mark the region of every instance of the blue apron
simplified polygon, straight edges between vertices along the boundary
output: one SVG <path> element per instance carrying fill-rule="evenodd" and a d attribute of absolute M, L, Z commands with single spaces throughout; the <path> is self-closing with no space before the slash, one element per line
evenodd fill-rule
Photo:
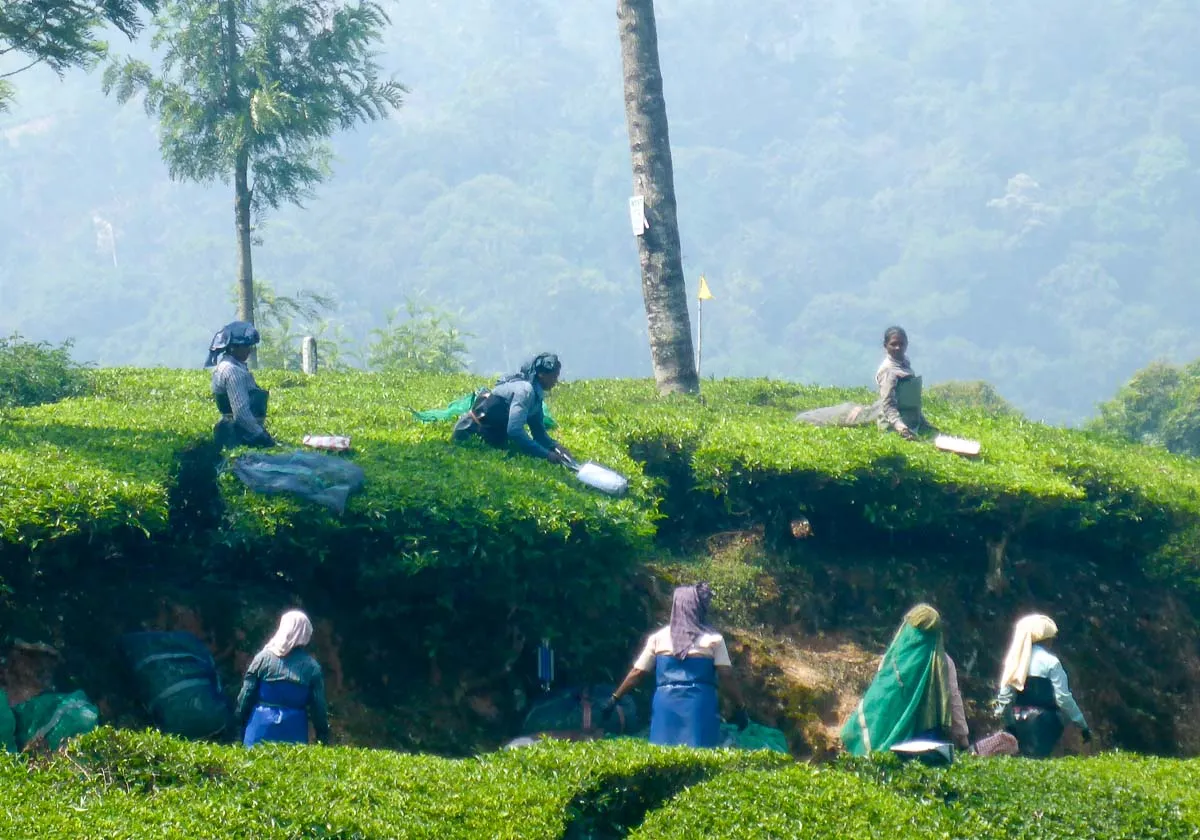
<path fill-rule="evenodd" d="M 693 656 L 683 659 L 666 654 L 656 656 L 656 689 L 653 697 L 650 733 L 650 743 L 662 745 L 683 745 L 697 747 L 717 747 L 720 740 L 720 722 L 718 706 L 715 663 L 711 657 Z"/>
<path fill-rule="evenodd" d="M 308 721 L 306 709 L 310 694 L 308 686 L 286 680 L 260 681 L 257 692 L 256 704 L 246 727 L 243 742 L 248 748 L 259 741 L 301 743 L 308 743 Z"/>

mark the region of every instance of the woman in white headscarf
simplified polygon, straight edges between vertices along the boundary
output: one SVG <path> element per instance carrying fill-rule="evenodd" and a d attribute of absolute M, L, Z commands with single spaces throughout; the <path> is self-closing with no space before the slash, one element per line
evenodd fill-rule
<path fill-rule="evenodd" d="M 304 647 L 311 641 L 313 629 L 309 618 L 298 609 L 283 613 L 277 631 L 249 665 L 237 703 L 237 715 L 244 728 L 243 744 L 248 747 L 260 741 L 308 743 L 309 713 L 318 741 L 328 744 L 330 739 L 323 677 L 320 666 Z"/>
<path fill-rule="evenodd" d="M 1041 613 L 1022 617 L 1016 624 L 1001 676 L 996 704 L 996 715 L 1003 715 L 1007 730 L 1016 737 L 1022 754 L 1029 757 L 1042 758 L 1049 756 L 1062 734 L 1064 716 L 1080 728 L 1085 743 L 1091 741 L 1091 733 L 1084 716 L 1070 690 L 1066 673 L 1059 659 L 1047 649 L 1046 643 L 1057 635 L 1057 627 L 1053 620 Z"/>

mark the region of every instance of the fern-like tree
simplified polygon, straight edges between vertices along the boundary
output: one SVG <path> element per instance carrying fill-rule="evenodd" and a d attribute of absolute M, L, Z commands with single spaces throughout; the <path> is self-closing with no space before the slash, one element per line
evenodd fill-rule
<path fill-rule="evenodd" d="M 154 12 L 159 6 L 158 0 L 0 0 L 0 59 L 21 58 L 0 74 L 0 112 L 5 110 L 15 92 L 10 78 L 37 65 L 48 66 L 61 76 L 68 68 L 91 68 L 107 55 L 108 43 L 97 36 L 107 26 L 114 27 L 130 39 L 134 39 L 142 27 L 140 11 Z"/>
<path fill-rule="evenodd" d="M 405 304 L 406 318 L 400 321 L 398 309 L 388 314 L 384 328 L 372 330 L 367 355 L 367 365 L 370 370 L 393 372 L 449 373 L 465 371 L 467 367 L 465 339 L 473 336 L 459 329 L 456 317 L 449 313 L 407 298 Z"/>
<path fill-rule="evenodd" d="M 404 87 L 395 81 L 380 81 L 374 50 L 389 19 L 379 4 L 368 0 L 167 0 L 153 22 L 156 30 L 151 46 L 163 51 L 158 74 L 145 62 L 128 59 L 108 66 L 103 87 L 123 102 L 142 92 L 147 112 L 159 118 L 161 151 L 172 179 L 232 183 L 238 255 L 238 319 L 253 322 L 255 318 L 252 258 L 252 222 L 287 202 L 301 206 L 328 174 L 331 152 L 327 140 L 334 132 L 383 117 L 401 105 Z"/>

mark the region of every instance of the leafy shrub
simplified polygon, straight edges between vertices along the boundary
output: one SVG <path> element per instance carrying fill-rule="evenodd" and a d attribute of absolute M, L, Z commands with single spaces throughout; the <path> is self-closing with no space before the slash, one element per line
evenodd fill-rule
<path fill-rule="evenodd" d="M 932 403 L 926 410 L 931 413 L 936 413 L 939 403 L 946 403 L 959 408 L 976 409 L 986 413 L 1016 417 L 1022 413 L 999 394 L 989 382 L 977 381 L 949 381 L 935 384 L 926 389 L 925 393 Z"/>
<path fill-rule="evenodd" d="M 1196 788 L 1200 762 L 1138 758 L 1111 753 L 1097 758 L 1043 761 L 964 758 L 948 769 L 932 769 L 888 759 L 847 761 L 821 767 L 797 765 L 774 753 L 659 748 L 627 738 L 587 744 L 548 743 L 458 760 L 360 749 L 263 745 L 251 749 L 186 742 L 154 734 L 102 729 L 73 741 L 66 754 L 28 765 L 18 756 L 0 756 L 0 776 L 9 804 L 0 811 L 0 837 L 120 837 L 137 840 L 167 836 L 298 838 L 568 838 L 628 836 L 642 840 L 701 837 L 734 840 L 765 837 L 846 838 L 1092 838 L 1096 840 L 1194 837 L 1199 829 Z"/>
<path fill-rule="evenodd" d="M 272 391 L 271 429 L 283 440 L 298 440 L 305 433 L 350 434 L 368 482 L 340 520 L 288 498 L 250 495 L 228 474 L 219 482 L 227 509 L 220 540 L 235 546 L 279 539 L 280 550 L 316 557 L 333 527 L 343 543 L 390 539 L 389 567 L 413 570 L 433 565 L 472 566 L 527 552 L 532 544 L 577 552 L 582 540 L 628 554 L 654 534 L 657 523 L 702 534 L 765 523 L 771 539 L 802 509 L 820 533 L 831 521 L 850 525 L 846 532 L 968 541 L 1001 536 L 1023 520 L 1029 533 L 1075 541 L 1113 556 L 1133 554 L 1150 558 L 1200 512 L 1200 467 L 1192 461 L 1021 420 L 947 406 L 938 421 L 947 431 L 979 438 L 985 450 L 977 461 L 960 458 L 871 429 L 822 429 L 792 422 L 794 411 L 843 398 L 848 393 L 759 380 L 710 382 L 702 404 L 684 397 L 658 398 L 648 380 L 565 383 L 551 397 L 564 442 L 577 453 L 616 468 L 632 478 L 630 497 L 614 501 L 580 486 L 560 467 L 475 446 L 452 446 L 447 426 L 412 422 L 407 410 L 445 404 L 482 383 L 474 377 L 341 373 L 312 377 L 269 371 L 259 377 Z M 0 540 L 43 541 L 78 532 L 96 535 L 127 527 L 166 538 L 172 473 L 179 454 L 207 438 L 215 416 L 203 371 L 106 370 L 97 372 L 94 396 L 11 412 L 0 439 Z"/>
<path fill-rule="evenodd" d="M 610 833 L 636 803 L 675 793 L 688 780 L 748 769 L 781 766 L 787 762 L 776 754 L 656 749 L 628 738 L 588 745 L 548 744 L 460 760 L 356 749 L 259 745 L 252 750 L 186 742 L 154 734 L 101 730 L 75 741 L 68 754 L 31 774 L 17 760 L 0 761 L 0 782 L 21 804 L 0 812 L 0 836 L 159 838 L 165 836 L 215 837 L 460 838 L 499 837 L 560 838 L 575 824 Z"/>
<path fill-rule="evenodd" d="M 629 836 L 634 840 L 667 840 L 671 838 L 727 838 L 731 840 L 755 840 L 766 837 L 840 840 L 844 838 L 919 838 L 979 835 L 950 834 L 954 822 L 939 808 L 915 804 L 909 800 L 846 774 L 799 766 L 780 770 L 725 774 L 687 790 L 647 818 L 640 828 Z"/>
<path fill-rule="evenodd" d="M 406 319 L 398 322 L 399 310 L 388 313 L 385 327 L 373 330 L 367 352 L 368 368 L 378 371 L 444 374 L 464 372 L 467 366 L 465 338 L 470 337 L 469 333 L 462 332 L 451 314 L 426 305 L 422 305 L 410 299 L 405 302 Z"/>
<path fill-rule="evenodd" d="M 1170 452 L 1200 456 L 1200 361 L 1181 367 L 1159 361 L 1153 363 L 1136 373 L 1114 398 L 1100 406 L 1099 415 L 1089 426 L 1093 430 L 1136 442 L 1164 447 Z"/>
<path fill-rule="evenodd" d="M 1141 790 L 1132 790 L 1130 782 L 1144 772 L 1145 766 L 1135 759 L 1101 763 L 1078 758 L 1049 761 L 1004 758 L 982 759 L 965 757 L 948 769 L 931 769 L 916 763 L 901 764 L 893 755 L 868 759 L 843 759 L 839 765 L 862 778 L 872 779 L 888 790 L 922 803 L 941 802 L 966 836 L 1064 838 L 1183 838 L 1196 836 L 1197 825 L 1184 818 L 1175 800 L 1143 785 Z M 1194 762 L 1176 762 L 1179 770 Z"/>
<path fill-rule="evenodd" d="M 25 341 L 18 333 L 5 338 L 0 336 L 0 409 L 18 406 L 31 406 L 54 401 L 84 393 L 88 385 L 87 368 L 71 359 L 70 351 L 73 343 L 69 340 L 57 346 L 44 342 Z"/>

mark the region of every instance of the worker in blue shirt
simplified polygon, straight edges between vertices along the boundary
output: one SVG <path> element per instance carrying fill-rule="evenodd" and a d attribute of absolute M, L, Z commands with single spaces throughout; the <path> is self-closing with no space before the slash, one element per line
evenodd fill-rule
<path fill-rule="evenodd" d="M 453 439 L 460 442 L 478 433 L 488 444 L 498 448 L 506 448 L 510 441 L 523 453 L 557 463 L 569 462 L 571 456 L 567 450 L 549 436 L 545 427 L 543 399 L 557 384 L 562 367 L 559 358 L 554 353 L 541 353 L 524 365 L 518 373 L 501 378 L 493 388 L 479 393 L 471 410 L 461 416 L 455 425 Z"/>

